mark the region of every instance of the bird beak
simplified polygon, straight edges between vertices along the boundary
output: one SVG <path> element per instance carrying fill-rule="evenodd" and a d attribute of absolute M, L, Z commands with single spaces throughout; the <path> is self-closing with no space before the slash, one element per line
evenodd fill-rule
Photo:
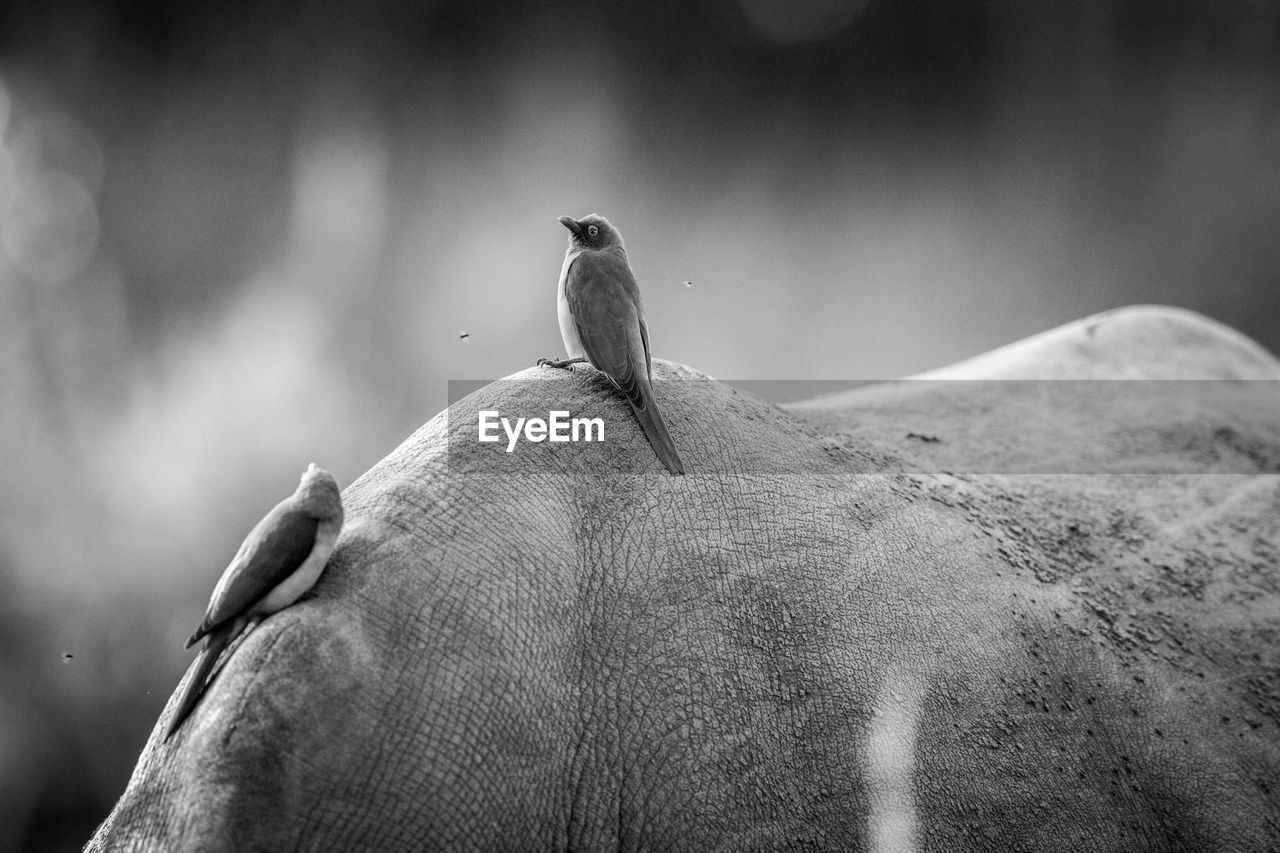
<path fill-rule="evenodd" d="M 568 216 L 559 216 L 559 222 L 571 231 L 576 236 L 581 237 L 583 229 L 580 223 Z"/>

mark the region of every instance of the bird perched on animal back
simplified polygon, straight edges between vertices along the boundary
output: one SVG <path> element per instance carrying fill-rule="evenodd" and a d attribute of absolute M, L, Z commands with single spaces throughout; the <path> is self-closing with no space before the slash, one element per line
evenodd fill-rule
<path fill-rule="evenodd" d="M 287 607 L 312 588 L 326 564 L 340 532 L 344 516 L 339 488 L 331 473 L 311 463 L 293 494 L 275 506 L 250 532 L 216 584 L 202 622 L 186 643 L 187 649 L 204 638 L 205 642 L 180 698 L 166 734 L 166 740 L 174 734 L 199 701 L 214 665 L 223 651 L 252 624 Z"/>
<path fill-rule="evenodd" d="M 604 373 L 625 396 L 658 458 L 672 474 L 684 474 L 683 464 L 653 396 L 648 333 L 636 278 L 631 270 L 620 232 L 604 217 L 592 214 L 576 220 L 565 215 L 558 219 L 571 233 L 558 285 L 558 319 L 568 359 L 540 359 L 538 363 L 561 368 L 584 360 Z"/>

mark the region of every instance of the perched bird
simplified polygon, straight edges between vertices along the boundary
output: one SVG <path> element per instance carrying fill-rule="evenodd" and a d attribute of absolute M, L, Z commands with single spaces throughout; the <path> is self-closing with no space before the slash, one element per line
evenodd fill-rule
<path fill-rule="evenodd" d="M 201 624 L 187 641 L 186 648 L 204 639 L 194 670 L 183 691 L 165 737 L 166 741 L 175 733 L 202 696 L 211 670 L 223 651 L 252 624 L 292 604 L 315 584 L 331 553 L 342 526 L 344 515 L 339 488 L 331 473 L 311 463 L 293 494 L 276 505 L 250 532 L 215 587 Z"/>
<path fill-rule="evenodd" d="M 651 361 L 647 329 L 636 279 L 631 269 L 620 233 L 603 217 L 593 213 L 579 220 L 563 215 L 558 220 L 571 232 L 558 286 L 558 318 L 568 359 L 539 359 L 539 364 L 562 368 L 585 360 L 604 373 L 625 396 L 658 458 L 672 474 L 684 474 L 684 466 L 654 400 L 651 382 Z"/>

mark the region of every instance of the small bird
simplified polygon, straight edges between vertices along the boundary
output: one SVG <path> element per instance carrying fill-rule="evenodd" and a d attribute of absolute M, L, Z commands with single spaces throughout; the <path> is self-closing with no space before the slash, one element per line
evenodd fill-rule
<path fill-rule="evenodd" d="M 276 505 L 249 533 L 215 587 L 201 624 L 186 642 L 186 649 L 202 639 L 206 640 L 183 692 L 166 734 L 166 741 L 177 731 L 203 694 L 210 672 L 223 651 L 252 624 L 293 604 L 316 583 L 341 531 L 344 515 L 339 488 L 331 473 L 311 463 L 293 494 Z"/>
<path fill-rule="evenodd" d="M 558 220 L 571 232 L 558 284 L 558 319 L 568 359 L 539 359 L 539 365 L 562 367 L 585 361 L 604 373 L 625 396 L 657 456 L 672 474 L 684 474 L 684 466 L 654 400 L 651 381 L 651 362 L 648 335 L 638 285 L 627 258 L 622 236 L 608 220 L 594 213 L 577 220 L 563 215 Z"/>

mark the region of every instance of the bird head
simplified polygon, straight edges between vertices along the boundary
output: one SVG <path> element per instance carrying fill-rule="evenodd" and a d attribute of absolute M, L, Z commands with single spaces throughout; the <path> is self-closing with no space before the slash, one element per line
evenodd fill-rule
<path fill-rule="evenodd" d="M 312 516 L 320 520 L 334 518 L 340 520 L 344 517 L 340 490 L 333 475 L 329 472 L 311 463 L 302 476 L 295 494 L 301 498 L 305 509 Z"/>
<path fill-rule="evenodd" d="M 605 217 L 593 213 L 578 219 L 567 216 L 560 216 L 558 221 L 570 231 L 570 243 L 573 248 L 597 250 L 613 247 L 624 248 L 623 241 L 620 234 Z"/>

